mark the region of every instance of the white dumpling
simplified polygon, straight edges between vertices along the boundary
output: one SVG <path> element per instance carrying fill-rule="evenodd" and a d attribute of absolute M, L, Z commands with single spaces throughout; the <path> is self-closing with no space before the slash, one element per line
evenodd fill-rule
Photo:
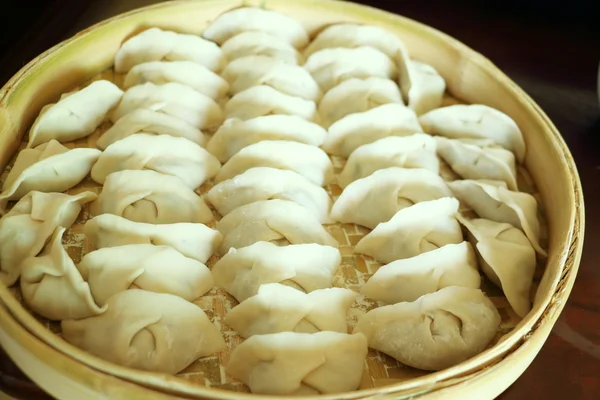
<path fill-rule="evenodd" d="M 221 182 L 234 177 L 253 167 L 267 167 L 290 170 L 298 173 L 319 186 L 325 186 L 333 180 L 333 165 L 326 153 L 318 147 L 302 143 L 285 140 L 263 140 L 242 149 L 227 161 L 220 170 L 216 177 L 216 182 Z"/>
<path fill-rule="evenodd" d="M 158 85 L 173 82 L 177 82 L 186 85 L 207 96 L 214 100 L 218 100 L 226 95 L 229 89 L 228 83 L 219 75 L 204 66 L 191 61 L 152 61 L 134 66 L 127 74 L 124 81 L 124 88 L 128 89 L 134 86 L 150 82 Z"/>
<path fill-rule="evenodd" d="M 90 317 L 104 312 L 107 307 L 99 307 L 92 296 L 89 285 L 84 280 L 66 251 L 63 247 L 61 242 L 65 228 L 60 226 L 55 232 L 49 243 L 39 255 L 25 259 L 22 265 L 20 284 L 24 302 L 35 312 L 43 317 L 51 320 L 78 319 Z"/>
<path fill-rule="evenodd" d="M 148 82 L 143 84 L 132 87 L 126 91 L 116 109 L 112 112 L 110 118 L 114 123 L 129 113 L 139 108 L 157 111 L 179 118 L 198 129 L 214 128 L 223 122 L 222 110 L 214 100 L 181 83 L 173 82 L 158 85 Z"/>
<path fill-rule="evenodd" d="M 359 241 L 354 249 L 356 253 L 368 255 L 383 263 L 389 263 L 401 259 L 411 258 L 447 245 L 461 243 L 463 239 L 461 228 L 456 218 L 460 203 L 454 198 L 444 197 L 434 200 L 424 201 L 402 209 L 395 214 L 389 221 L 380 223 L 368 234 Z"/>
<path fill-rule="evenodd" d="M 251 87 L 233 96 L 226 104 L 224 108 L 224 112 L 227 119 L 234 118 L 245 120 L 268 115 L 294 115 L 309 121 L 318 122 L 318 116 L 316 102 L 285 94 L 269 86 L 261 85 Z"/>
<path fill-rule="evenodd" d="M 413 168 L 419 168 L 426 169 L 436 174 L 439 174 L 439 161 L 436 154 L 436 142 L 434 138 L 426 134 L 417 133 L 413 135 L 404 137 L 392 136 L 361 146 L 352 152 L 338 178 L 338 183 L 343 189 L 354 181 L 368 176 L 378 170 L 390 167 Z"/>
<path fill-rule="evenodd" d="M 484 219 L 478 219 L 468 220 L 459 216 L 459 220 L 468 230 L 470 240 L 476 248 L 482 270 L 493 283 L 502 289 L 509 303 L 517 315 L 524 317 L 531 309 L 530 291 L 536 267 L 536 260 L 535 251 L 522 231 L 507 223 L 499 223 Z"/>
<path fill-rule="evenodd" d="M 399 62 L 399 81 L 402 92 L 408 107 L 412 109 L 417 115 L 421 115 L 439 107 L 441 107 L 446 87 L 445 81 L 439 74 L 436 69 L 429 65 L 418 61 L 410 60 L 404 55 Z"/>
<path fill-rule="evenodd" d="M 233 61 L 240 58 L 252 55 L 260 55 L 267 56 L 295 65 L 300 65 L 304 63 L 304 59 L 295 47 L 294 47 L 285 40 L 273 34 L 260 31 L 247 31 L 238 34 L 232 37 L 222 44 L 221 48 L 229 62 Z"/>
<path fill-rule="evenodd" d="M 508 190 L 505 183 L 500 181 L 480 180 L 459 180 L 448 183 L 455 196 L 463 203 L 474 211 L 479 217 L 497 222 L 508 223 L 523 231 L 537 252 L 542 256 L 547 256 L 546 251 L 539 245 L 540 235 L 540 224 L 538 218 L 538 206 L 536 198 L 527 193 Z"/>
<path fill-rule="evenodd" d="M 275 199 L 259 201 L 238 207 L 221 219 L 217 224 L 217 229 L 223 236 L 223 241 L 220 248 L 220 255 L 228 252 L 230 248 L 239 248 L 247 246 L 259 241 L 271 242 L 284 240 L 292 244 L 300 244 L 313 243 L 335 247 L 339 246 L 338 242 L 330 235 L 320 223 L 318 217 L 306 208 L 292 201 Z"/>
<path fill-rule="evenodd" d="M 206 139 L 202 132 L 182 119 L 165 114 L 161 112 L 145 109 L 136 109 L 121 118 L 110 128 L 99 137 L 96 143 L 97 147 L 103 150 L 107 148 L 110 144 L 134 134 L 139 133 L 162 135 L 169 135 L 175 137 L 183 137 L 201 146 L 205 145 Z"/>
<path fill-rule="evenodd" d="M 450 138 L 483 139 L 491 139 L 497 144 L 514 153 L 518 162 L 522 163 L 524 159 L 526 150 L 523 136 L 515 121 L 505 114 L 493 108 L 481 104 L 463 105 L 459 104 L 440 108 L 429 112 L 421 116 L 419 120 L 425 132 Z"/>
<path fill-rule="evenodd" d="M 352 78 L 358 78 L 365 79 L 369 77 L 378 77 L 392 79 L 396 79 L 398 71 L 396 66 L 388 56 L 380 51 L 371 47 L 362 46 L 354 48 L 326 48 L 313 53 L 306 61 L 303 67 L 308 70 L 324 92 L 328 91 L 339 84 L 343 81 Z"/>
<path fill-rule="evenodd" d="M 250 55 L 230 62 L 221 74 L 224 79 L 226 79 L 230 86 L 229 92 L 234 95 L 243 91 L 251 87 L 262 85 L 271 87 L 285 94 L 302 98 L 306 100 L 319 101 L 322 96 L 321 90 L 309 72 L 301 66 L 290 64 L 272 57 L 259 55 Z"/>
<path fill-rule="evenodd" d="M 327 127 L 349 114 L 353 114 L 367 111 L 385 104 L 394 103 L 403 104 L 402 96 L 399 89 L 395 82 L 389 79 L 377 77 L 371 77 L 366 79 L 353 78 L 344 81 L 327 92 L 319 104 L 318 109 L 323 125 Z"/>
<path fill-rule="evenodd" d="M 166 246 L 170 246 L 186 257 L 205 263 L 218 248 L 222 240 L 222 236 L 219 232 L 199 223 L 153 224 L 134 222 L 113 214 L 103 214 L 93 218 L 85 223 L 83 231 L 92 250 L 134 244 L 150 244 Z"/>
<path fill-rule="evenodd" d="M 115 172 L 125 170 L 150 170 L 177 177 L 192 189 L 196 189 L 206 181 L 215 177 L 221 166 L 220 162 L 211 154 L 202 147 L 183 138 L 166 135 L 135 134 L 118 141 L 108 146 L 91 170 L 91 177 L 95 181 L 103 185 L 107 176 Z"/>
<path fill-rule="evenodd" d="M 343 223 L 355 223 L 373 229 L 380 223 L 388 221 L 400 210 L 420 202 L 452 196 L 452 193 L 442 178 L 429 170 L 421 169 L 407 169 L 395 167 L 391 167 L 376 171 L 368 177 L 356 180 L 346 187 L 332 207 L 331 218 L 336 221 Z"/>
<path fill-rule="evenodd" d="M 348 115 L 331 125 L 328 130 L 328 135 L 322 147 L 329 154 L 345 157 L 349 157 L 352 152 L 361 146 L 389 136 L 408 136 L 422 131 L 415 113 L 410 109 L 399 103 L 389 103 L 367 111 Z"/>
<path fill-rule="evenodd" d="M 444 288 L 434 293 L 425 295 L 413 302 L 404 302 L 377 308 L 369 312 L 360 318 L 353 333 L 363 333 L 367 338 L 369 347 L 386 354 L 411 367 L 431 371 L 446 369 L 470 358 L 483 351 L 494 338 L 501 322 L 501 317 L 491 300 L 479 289 L 452 286 Z"/>
<path fill-rule="evenodd" d="M 115 73 L 125 73 L 135 66 L 144 63 L 154 61 L 191 61 L 204 66 L 213 71 L 220 71 L 226 62 L 225 56 L 217 44 L 192 34 L 183 34 L 154 27 L 146 30 L 130 38 L 124 42 L 116 54 L 115 59 Z"/>
<path fill-rule="evenodd" d="M 282 332 L 288 332 L 313 333 L 321 331 L 330 331 L 346 333 L 348 329 L 346 319 L 348 311 L 357 296 L 352 290 L 343 288 L 331 288 L 316 290 L 307 294 L 288 286 L 278 283 L 262 284 L 256 295 L 244 301 L 226 314 L 225 321 L 244 338 L 258 335 Z"/>
<path fill-rule="evenodd" d="M 29 141 L 26 148 L 35 147 L 54 139 L 60 142 L 67 142 L 83 138 L 94 132 L 104 119 L 107 113 L 120 102 L 123 92 L 117 86 L 107 80 L 99 80 L 78 91 L 63 97 L 55 104 L 44 107 L 35 121 L 29 133 Z"/>
<path fill-rule="evenodd" d="M 256 335 L 246 340 L 233 350 L 226 370 L 228 374 L 249 386 L 252 393 L 284 396 L 285 395 L 309 395 L 351 392 L 359 387 L 368 350 L 365 336 L 361 334 L 351 335 L 345 333 L 331 332 L 305 333 L 284 332 L 266 335 Z"/>
<path fill-rule="evenodd" d="M 435 292 L 445 287 L 454 286 L 468 287 L 478 289 L 481 283 L 476 256 L 471 245 L 467 241 L 457 244 L 448 244 L 431 251 L 409 258 L 398 260 L 381 267 L 376 272 L 361 289 L 361 293 L 369 298 L 389 304 L 393 304 L 401 302 L 414 301 L 423 295 Z"/>
<path fill-rule="evenodd" d="M 216 18 L 205 30 L 203 34 L 204 37 L 221 45 L 230 38 L 238 34 L 249 31 L 258 31 L 267 33 L 284 40 L 297 48 L 302 48 L 308 43 L 309 39 L 307 32 L 301 24 L 293 18 L 281 12 L 255 7 L 241 7 L 227 11 Z"/>
<path fill-rule="evenodd" d="M 116 364 L 136 369 L 174 374 L 184 369 L 197 359 L 225 349 L 225 343 L 220 332 L 211 322 L 201 308 L 174 295 L 132 289 L 117 294 L 108 300 L 106 312 L 96 316 L 79 320 L 63 320 L 61 326 L 63 338 L 72 344 L 98 357 Z"/>
<path fill-rule="evenodd" d="M 0 213 L 5 214 L 7 202 L 20 199 L 31 191 L 50 192 L 63 192 L 73 187 L 82 181 L 88 174 L 100 155 L 101 151 L 89 148 L 80 148 L 68 149 L 55 140 L 50 141 L 31 149 L 25 149 L 19 152 L 14 165 L 4 181 L 0 195 Z"/>
<path fill-rule="evenodd" d="M 212 267 L 212 272 L 216 286 L 222 287 L 240 302 L 258 293 L 259 288 L 262 284 L 273 283 L 281 283 L 307 292 L 332 287 L 334 274 L 341 262 L 341 254 L 337 248 L 312 243 L 282 246 L 267 242 L 259 241 L 249 246 L 237 249 L 232 248 Z"/>
<path fill-rule="evenodd" d="M 171 176 L 148 170 L 124 170 L 109 175 L 97 200 L 91 205 L 90 210 L 93 215 L 100 215 L 106 213 L 118 215 L 135 222 L 162 224 L 166 224 L 182 222 L 205 223 L 214 220 L 214 216 L 202 198 L 177 177 Z"/>
<path fill-rule="evenodd" d="M 206 200 L 215 207 L 219 214 L 224 216 L 241 206 L 262 200 L 277 199 L 294 201 L 311 211 L 321 223 L 330 223 L 329 214 L 332 203 L 331 197 L 323 188 L 307 179 L 294 171 L 265 167 L 257 167 L 249 169 L 236 177 L 222 182 L 211 188 L 206 196 Z"/>
<path fill-rule="evenodd" d="M 252 144 L 265 140 L 283 140 L 294 141 L 320 147 L 328 133 L 319 125 L 294 115 L 267 115 L 247 120 L 233 119 L 226 120 L 208 142 L 206 148 L 222 162 L 226 162 L 240 150 Z"/>

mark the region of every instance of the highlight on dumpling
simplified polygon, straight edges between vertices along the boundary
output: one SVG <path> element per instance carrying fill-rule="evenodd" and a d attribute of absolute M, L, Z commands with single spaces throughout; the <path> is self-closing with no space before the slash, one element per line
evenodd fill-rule
<path fill-rule="evenodd" d="M 408 107 L 414 111 L 416 115 L 422 115 L 441 106 L 446 88 L 446 84 L 444 79 L 440 75 L 435 68 L 425 63 L 413 60 L 405 59 L 399 63 L 399 81 L 400 87 Z"/>
<path fill-rule="evenodd" d="M 304 57 L 300 54 L 298 50 L 283 38 L 267 32 L 259 31 L 248 31 L 237 34 L 223 43 L 221 47 L 228 61 L 231 62 L 240 58 L 253 55 L 267 56 L 294 65 L 302 65 L 304 62 Z"/>

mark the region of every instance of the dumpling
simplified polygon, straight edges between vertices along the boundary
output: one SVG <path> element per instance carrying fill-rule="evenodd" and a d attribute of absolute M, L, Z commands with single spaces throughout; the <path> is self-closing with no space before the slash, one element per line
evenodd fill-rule
<path fill-rule="evenodd" d="M 434 371 L 451 367 L 476 355 L 485 349 L 493 339 L 500 325 L 501 317 L 491 300 L 479 289 L 453 286 L 444 288 L 434 293 L 425 295 L 413 302 L 405 302 L 377 308 L 369 312 L 360 318 L 353 333 L 363 333 L 367 338 L 369 347 L 384 353 L 413 368 Z"/>
<path fill-rule="evenodd" d="M 242 149 L 252 144 L 265 140 L 286 140 L 299 142 L 319 147 L 324 142 L 327 132 L 319 125 L 293 115 L 267 115 L 247 120 L 242 120 L 234 118 L 226 120 L 212 137 L 206 146 L 207 150 L 217 157 L 221 162 L 225 163 L 234 155 Z"/>
<path fill-rule="evenodd" d="M 111 297 L 123 291 L 134 288 L 160 293 L 166 293 L 175 295 L 189 301 L 195 300 L 210 290 L 213 286 L 213 279 L 210 271 L 202 262 L 186 257 L 170 246 L 158 246 L 151 244 L 130 244 L 116 247 L 108 247 L 93 251 L 85 255 L 77 267 L 83 278 L 88 283 L 95 301 L 101 305 L 106 305 Z"/>
<path fill-rule="evenodd" d="M 199 223 L 152 224 L 133 222 L 119 216 L 111 214 L 102 214 L 86 222 L 83 232 L 87 238 L 92 250 L 134 244 L 151 244 L 163 246 L 170 246 L 186 257 L 205 263 L 218 248 L 222 240 L 222 236 L 219 232 Z"/>
<path fill-rule="evenodd" d="M 24 302 L 35 312 L 43 317 L 51 320 L 78 319 L 90 317 L 104 312 L 107 307 L 99 307 L 92 296 L 89 285 L 85 282 L 61 243 L 65 227 L 58 227 L 47 246 L 39 255 L 25 259 L 23 263 L 20 284 Z"/>
<path fill-rule="evenodd" d="M 395 214 L 388 222 L 383 222 L 376 226 L 374 230 L 361 239 L 354 248 L 356 253 L 368 255 L 383 263 L 389 263 L 397 260 L 409 258 L 434 250 L 449 244 L 457 244 L 462 242 L 463 238 L 462 232 L 456 217 L 460 203 L 455 198 L 445 197 L 434 200 L 424 201 L 402 209 Z"/>
<path fill-rule="evenodd" d="M 63 97 L 56 103 L 45 107 L 34 122 L 29 134 L 29 141 L 26 148 L 31 148 L 47 142 L 53 139 L 62 142 L 68 142 L 85 137 L 94 132 L 104 119 L 107 113 L 120 102 L 123 92 L 117 86 L 107 80 L 99 80 L 76 92 Z"/>
<path fill-rule="evenodd" d="M 483 139 L 491 139 L 497 144 L 514 153 L 519 163 L 523 162 L 526 150 L 523 136 L 517 124 L 507 115 L 493 108 L 481 104 L 465 105 L 460 104 L 440 108 L 429 112 L 421 116 L 419 120 L 425 132 L 450 138 Z"/>
<path fill-rule="evenodd" d="M 244 338 L 258 335 L 282 332 L 288 332 L 313 333 L 321 331 L 333 331 L 347 334 L 346 316 L 357 295 L 353 290 L 342 288 L 331 288 L 316 290 L 307 294 L 288 286 L 278 283 L 262 284 L 256 295 L 244 301 L 226 314 L 225 321 Z"/>
<path fill-rule="evenodd" d="M 298 173 L 319 186 L 323 186 L 331 182 L 333 178 L 333 166 L 330 159 L 324 151 L 317 147 L 302 143 L 285 140 L 263 140 L 242 149 L 227 161 L 216 176 L 216 182 L 221 182 L 234 177 L 253 167 L 267 167 L 290 170 Z"/>
<path fill-rule="evenodd" d="M 7 286 L 14 284 L 21 274 L 21 264 L 27 257 L 35 257 L 43 248 L 45 244 L 58 226 L 69 227 L 74 223 L 80 212 L 83 205 L 94 200 L 97 196 L 92 192 L 85 192 L 72 196 L 60 193 L 44 193 L 36 191 L 31 191 L 14 205 L 12 209 L 0 219 L 0 281 Z"/>
<path fill-rule="evenodd" d="M 171 176 L 148 170 L 125 170 L 110 174 L 106 179 L 101 193 L 96 201 L 91 205 L 90 210 L 93 215 L 100 215 L 106 213 L 114 214 L 136 222 L 159 224 L 168 224 L 182 222 L 205 223 L 214 220 L 214 216 L 202 198 L 177 177 Z"/>
<path fill-rule="evenodd" d="M 544 257 L 548 254 L 541 247 L 539 243 L 540 233 L 540 225 L 537 217 L 538 209 L 537 201 L 531 194 L 507 190 L 505 182 L 485 180 L 460 180 L 447 183 L 455 196 L 463 203 L 474 211 L 479 217 L 497 222 L 508 223 L 522 230 L 538 253 Z"/>
<path fill-rule="evenodd" d="M 341 255 L 338 248 L 311 243 L 283 246 L 278 246 L 272 243 L 259 241 L 249 246 L 237 249 L 232 248 L 213 266 L 212 271 L 215 285 L 223 288 L 240 302 L 258 293 L 259 288 L 262 284 L 273 283 L 281 283 L 306 292 L 332 287 L 334 274 L 341 262 Z"/>
<path fill-rule="evenodd" d="M 358 78 L 365 79 L 369 77 L 378 77 L 392 79 L 396 79 L 398 70 L 396 66 L 389 57 L 380 51 L 371 47 L 365 47 L 347 48 L 328 48 L 320 50 L 312 54 L 307 60 L 304 66 L 311 74 L 324 92 L 328 91 L 339 84 L 343 81 L 352 78 Z"/>
<path fill-rule="evenodd" d="M 220 162 L 211 154 L 201 147 L 183 138 L 166 135 L 134 134 L 112 144 L 102 153 L 91 171 L 91 178 L 102 185 L 105 181 L 107 176 L 115 172 L 125 170 L 151 170 L 180 178 L 190 188 L 195 189 L 200 186 L 206 181 L 216 176 L 221 166 Z"/>
<path fill-rule="evenodd" d="M 116 73 L 125 73 L 137 65 L 153 61 L 191 61 L 204 66 L 213 71 L 219 71 L 224 67 L 226 60 L 222 51 L 215 43 L 192 34 L 184 34 L 153 27 L 142 32 L 125 41 L 116 54 L 114 64 Z"/>
<path fill-rule="evenodd" d="M 309 39 L 307 32 L 301 24 L 293 18 L 281 12 L 255 7 L 240 7 L 226 12 L 217 17 L 205 30 L 203 34 L 204 37 L 221 45 L 230 38 L 241 33 L 249 31 L 257 31 L 267 33 L 284 40 L 297 48 L 303 48 L 308 43 Z"/>
<path fill-rule="evenodd" d="M 79 320 L 64 320 L 61 324 L 63 338 L 72 344 L 100 358 L 119 365 L 137 369 L 174 374 L 184 369 L 197 359 L 225 349 L 225 343 L 220 332 L 211 322 L 201 308 L 174 295 L 150 292 L 136 289 L 132 289 L 116 294 L 107 302 L 107 311 L 100 315 Z"/>
<path fill-rule="evenodd" d="M 263 116 L 280 114 L 287 115 L 295 115 L 309 121 L 318 122 L 318 114 L 315 102 L 286 94 L 279 91 L 269 86 L 261 85 L 251 87 L 233 96 L 226 104 L 224 108 L 224 112 L 227 119 L 234 118 L 245 120 Z"/>
<path fill-rule="evenodd" d="M 476 256 L 471 245 L 467 241 L 457 244 L 448 244 L 431 251 L 409 258 L 395 261 L 380 268 L 376 272 L 361 289 L 361 293 L 369 298 L 391 304 L 414 301 L 426 294 L 433 293 L 443 288 L 451 286 L 458 286 L 478 289 L 481 283 Z"/>
<path fill-rule="evenodd" d="M 300 66 L 294 65 L 268 56 L 256 55 L 250 55 L 230 62 L 221 75 L 226 79 L 230 86 L 230 93 L 235 95 L 251 87 L 262 85 L 271 87 L 285 94 L 302 98 L 306 100 L 318 101 L 322 98 L 322 93 L 319 87 L 309 72 Z"/>
<path fill-rule="evenodd" d="M 198 129 L 214 128 L 223 122 L 222 110 L 214 100 L 181 83 L 173 82 L 158 85 L 148 82 L 128 89 L 123 96 L 121 101 L 111 115 L 112 122 L 116 122 L 129 113 L 139 108 L 157 111 L 179 118 Z"/>
<path fill-rule="evenodd" d="M 25 149 L 19 152 L 14 165 L 4 181 L 0 195 L 0 212 L 4 215 L 8 201 L 18 200 L 33 190 L 43 192 L 63 192 L 73 187 L 82 181 L 88 174 L 100 155 L 101 151 L 89 148 L 77 148 L 69 150 L 54 139 L 32 149 Z"/>
<path fill-rule="evenodd" d="M 275 395 L 308 395 L 349 392 L 357 389 L 360 383 L 368 350 L 365 336 L 361 334 L 350 335 L 345 333 L 332 332 L 306 333 L 284 332 L 266 335 L 256 335 L 246 340 L 233 350 L 226 370 L 228 374 L 249 386 L 252 393 Z"/>
<path fill-rule="evenodd" d="M 359 147 L 351 154 L 338 178 L 338 183 L 343 189 L 354 181 L 368 176 L 378 170 L 390 167 L 415 168 L 426 169 L 439 175 L 439 162 L 436 153 L 436 141 L 430 135 L 417 133 L 413 135 L 404 137 L 394 136 L 387 137 Z"/>
<path fill-rule="evenodd" d="M 292 201 L 275 199 L 254 202 L 237 208 L 228 214 L 217 223 L 217 228 L 223 236 L 223 241 L 220 248 L 220 255 L 228 252 L 230 248 L 239 248 L 247 246 L 259 241 L 271 242 L 284 240 L 292 244 L 316 243 L 335 247 L 339 246 L 338 242 L 323 228 L 318 219 L 310 210 Z"/>
<path fill-rule="evenodd" d="M 304 59 L 298 51 L 284 39 L 270 33 L 259 31 L 247 31 L 238 34 L 232 37 L 222 44 L 221 48 L 229 62 L 231 62 L 240 58 L 252 55 L 260 55 L 267 56 L 295 65 L 300 65 L 304 63 Z"/>
<path fill-rule="evenodd" d="M 439 136 L 436 137 L 437 145 L 437 152 L 440 156 L 450 167 L 454 172 L 464 179 L 473 179 L 496 180 L 505 182 L 509 189 L 514 191 L 518 191 L 516 173 L 515 157 L 513 153 L 498 146 L 495 146 L 492 141 L 482 140 L 456 139 L 449 139 Z"/>
<path fill-rule="evenodd" d="M 327 127 L 347 115 L 364 112 L 382 105 L 392 103 L 398 103 L 402 104 L 402 97 L 399 89 L 395 82 L 389 79 L 377 77 L 371 77 L 366 79 L 353 78 L 344 81 L 327 92 L 319 104 L 318 110 L 323 125 Z"/>
<path fill-rule="evenodd" d="M 103 150 L 113 143 L 136 133 L 142 133 L 160 135 L 169 135 L 175 137 L 183 137 L 201 146 L 205 145 L 206 139 L 202 132 L 193 126 L 179 118 L 168 115 L 158 111 L 154 111 L 146 109 L 136 109 L 121 118 L 110 128 L 99 137 L 96 143 L 97 147 Z"/>
<path fill-rule="evenodd" d="M 400 87 L 408 107 L 414 111 L 418 116 L 426 113 L 441 106 L 446 88 L 445 80 L 441 77 L 435 68 L 425 63 L 416 61 L 403 57 L 399 63 Z"/>
<path fill-rule="evenodd" d="M 536 267 L 536 260 L 535 251 L 522 231 L 507 223 L 499 223 L 484 219 L 478 219 L 468 220 L 459 216 L 459 221 L 469 230 L 469 238 L 477 250 L 479 260 L 483 271 L 492 282 L 503 290 L 510 305 L 519 317 L 524 317 L 531 310 L 530 291 Z"/>
<path fill-rule="evenodd" d="M 266 167 L 258 167 L 249 169 L 236 177 L 222 182 L 213 187 L 206 195 L 206 200 L 215 207 L 219 214 L 224 216 L 241 206 L 262 200 L 278 199 L 293 201 L 306 208 L 322 223 L 330 222 L 329 214 L 332 203 L 330 196 L 325 190 L 296 172 Z"/>
<path fill-rule="evenodd" d="M 410 109 L 399 103 L 391 103 L 360 113 L 350 114 L 331 125 L 328 130 L 328 135 L 322 147 L 328 154 L 345 157 L 349 157 L 351 153 L 359 147 L 389 136 L 408 136 L 422 131 L 415 113 Z"/>
<path fill-rule="evenodd" d="M 391 167 L 377 171 L 367 177 L 357 180 L 347 186 L 332 207 L 331 218 L 336 221 L 343 223 L 355 223 L 373 229 L 380 223 L 388 221 L 400 210 L 420 202 L 438 199 L 444 197 L 451 197 L 452 193 L 442 178 L 429 170 L 421 169 L 407 169 L 395 167 Z"/>
<path fill-rule="evenodd" d="M 220 76 L 204 66 L 191 61 L 153 61 L 137 65 L 130 70 L 125 77 L 124 84 L 125 89 L 149 82 L 159 85 L 173 82 L 177 82 L 189 86 L 204 95 L 209 97 L 214 100 L 218 100 L 226 95 L 229 89 L 228 83 Z"/>

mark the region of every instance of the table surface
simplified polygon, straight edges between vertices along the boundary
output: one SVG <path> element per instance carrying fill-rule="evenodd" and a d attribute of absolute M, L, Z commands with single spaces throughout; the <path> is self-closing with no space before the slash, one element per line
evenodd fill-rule
<path fill-rule="evenodd" d="M 587 211 L 586 240 L 579 274 L 572 293 L 559 320 L 543 348 L 526 372 L 499 398 L 503 400 L 532 399 L 600 399 L 600 267 L 596 262 L 600 256 L 600 247 L 592 245 L 600 235 L 600 225 L 592 222 L 600 219 L 600 111 L 597 92 L 598 67 L 600 60 L 600 25 L 594 22 L 593 2 L 575 0 L 559 2 L 527 1 L 425 1 L 372 1 L 360 2 L 398 13 L 434 27 L 454 37 L 488 57 L 534 98 L 549 116 L 563 135 L 576 161 L 583 185 Z M 0 35 L 0 48 L 6 56 L 0 63 L 0 84 L 25 63 L 49 47 L 80 29 L 115 13 L 158 1 L 148 0 L 99 0 L 83 2 L 78 0 L 37 1 L 38 7 L 14 13 L 12 17 L 27 22 L 9 33 Z M 4 354 L 0 352 L 0 389 L 18 399 L 39 399 L 48 398 L 20 372 Z M 37 2 L 21 0 L 24 4 Z"/>

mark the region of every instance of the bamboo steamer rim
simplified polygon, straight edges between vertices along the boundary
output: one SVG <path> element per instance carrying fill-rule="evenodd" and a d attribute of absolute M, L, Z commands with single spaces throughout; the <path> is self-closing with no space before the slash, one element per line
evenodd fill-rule
<path fill-rule="evenodd" d="M 504 336 L 498 344 L 470 359 L 451 368 L 389 386 L 364 390 L 331 396 L 310 396 L 305 398 L 317 398 L 346 399 L 395 393 L 394 398 L 405 395 L 412 396 L 466 383 L 475 376 L 492 374 L 508 362 L 505 358 L 516 352 L 530 340 L 541 338 L 540 347 L 549 333 L 549 329 L 556 321 L 572 288 L 577 272 L 583 244 L 584 206 L 581 185 L 574 161 L 562 137 L 549 119 L 532 99 L 489 60 L 460 42 L 437 30 L 410 19 L 370 7 L 338 0 L 296 0 L 292 3 L 285 0 L 248 0 L 244 2 L 237 0 L 178 0 L 153 5 L 128 12 L 98 23 L 48 50 L 29 63 L 10 79 L 0 91 L 0 145 L 19 134 L 25 127 L 16 123 L 11 111 L 11 99 L 35 79 L 36 74 L 44 68 L 62 60 L 55 60 L 50 56 L 57 55 L 68 56 L 70 47 L 104 29 L 106 34 L 112 25 L 129 22 L 132 27 L 136 24 L 136 16 L 158 14 L 173 9 L 220 7 L 224 10 L 246 5 L 263 5 L 272 9 L 290 8 L 313 9 L 315 13 L 321 8 L 328 12 L 351 16 L 366 23 L 394 24 L 411 33 L 425 38 L 436 45 L 450 48 L 460 54 L 461 67 L 470 64 L 501 84 L 537 124 L 544 127 L 545 134 L 570 179 L 570 187 L 563 188 L 570 197 L 573 207 L 569 216 L 569 228 L 560 239 L 559 252 L 560 277 L 550 285 L 552 295 L 547 295 L 513 331 Z M 13 317 L 33 335 L 26 340 L 30 343 L 44 341 L 59 352 L 68 349 L 68 356 L 103 373 L 111 373 L 121 378 L 164 391 L 173 391 L 189 396 L 227 399 L 258 398 L 271 398 L 258 395 L 212 389 L 186 382 L 169 375 L 136 371 L 114 365 L 90 355 L 63 341 L 45 328 L 21 306 L 4 285 L 0 285 L 0 299 L 11 312 Z M 0 166 L 7 162 L 0 156 Z"/>

